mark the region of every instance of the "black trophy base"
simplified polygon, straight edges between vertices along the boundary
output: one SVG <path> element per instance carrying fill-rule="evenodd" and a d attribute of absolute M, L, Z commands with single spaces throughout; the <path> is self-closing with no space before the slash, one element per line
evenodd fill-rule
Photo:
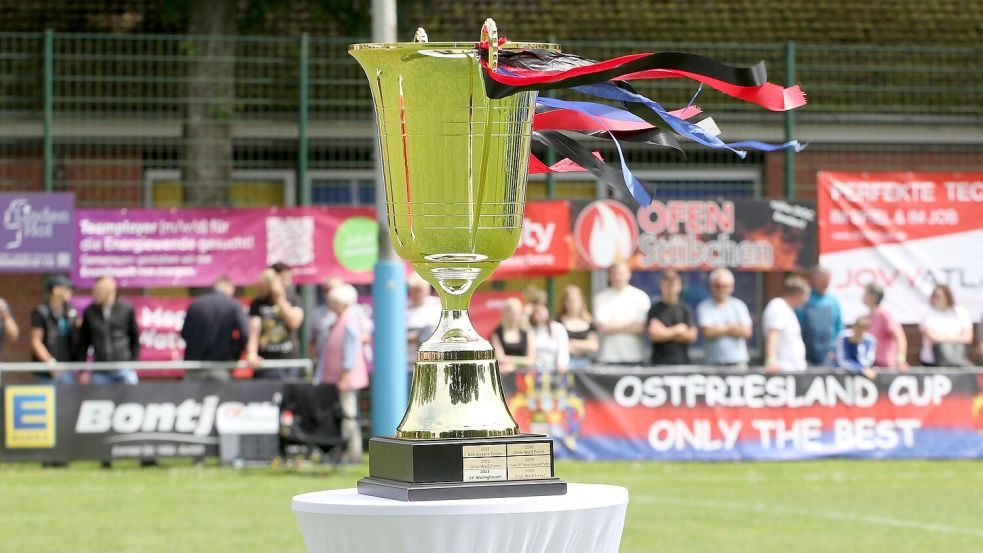
<path fill-rule="evenodd" d="M 373 437 L 369 443 L 369 477 L 358 481 L 358 493 L 403 501 L 420 501 L 561 495 L 567 492 L 567 484 L 554 475 L 552 441 L 548 436 L 524 434 L 515 436 L 494 438 L 428 439 L 413 440 L 389 437 Z"/>
<path fill-rule="evenodd" d="M 563 495 L 567 493 L 567 483 L 559 479 L 485 482 L 463 482 L 413 483 L 370 477 L 358 480 L 357 489 L 360 494 L 402 501 L 427 501 L 494 498 Z"/>

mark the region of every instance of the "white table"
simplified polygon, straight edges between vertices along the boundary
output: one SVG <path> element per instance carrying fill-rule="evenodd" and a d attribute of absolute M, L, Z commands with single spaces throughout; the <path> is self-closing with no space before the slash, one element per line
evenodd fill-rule
<path fill-rule="evenodd" d="M 354 489 L 333 490 L 303 494 L 293 498 L 292 506 L 297 518 L 309 553 L 611 553 L 618 552 L 629 495 L 625 488 L 603 485 L 569 484 L 567 495 L 555 496 L 416 502 L 404 502 L 361 495 Z"/>

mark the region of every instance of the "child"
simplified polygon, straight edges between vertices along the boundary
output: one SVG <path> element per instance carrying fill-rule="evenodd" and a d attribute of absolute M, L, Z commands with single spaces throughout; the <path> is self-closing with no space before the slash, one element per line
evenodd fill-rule
<path fill-rule="evenodd" d="M 869 316 L 862 316 L 856 320 L 851 327 L 840 332 L 835 342 L 836 348 L 836 365 L 841 368 L 845 368 L 857 373 L 861 372 L 867 377 L 873 379 L 877 373 L 871 368 L 874 364 L 876 349 L 876 339 L 867 332 L 870 322 Z"/>

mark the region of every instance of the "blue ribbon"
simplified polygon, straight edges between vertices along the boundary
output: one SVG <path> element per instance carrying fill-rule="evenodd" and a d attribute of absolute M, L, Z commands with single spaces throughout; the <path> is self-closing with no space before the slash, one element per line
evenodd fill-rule
<path fill-rule="evenodd" d="M 629 119 L 633 118 L 643 122 L 635 115 L 623 110 L 599 104 L 587 102 L 574 102 L 539 96 L 536 103 L 544 106 L 562 109 L 568 109 L 582 113 L 606 128 L 605 124 L 596 116 L 603 114 L 608 117 L 614 112 L 623 112 L 623 116 L 618 118 Z M 610 131 L 606 130 L 616 148 L 620 161 L 623 179 L 630 194 L 641 206 L 647 206 L 652 203 L 652 198 L 641 183 L 632 173 L 628 167 L 619 142 Z"/>

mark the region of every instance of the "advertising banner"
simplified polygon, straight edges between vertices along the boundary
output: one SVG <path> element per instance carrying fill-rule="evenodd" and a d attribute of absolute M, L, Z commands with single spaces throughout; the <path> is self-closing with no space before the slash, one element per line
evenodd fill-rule
<path fill-rule="evenodd" d="M 586 204 L 577 204 L 573 233 L 577 254 L 577 267 L 583 269 L 607 268 L 617 261 L 626 261 L 639 270 L 675 269 L 684 271 L 713 269 L 721 267 L 747 271 L 789 271 L 809 267 L 816 262 L 816 211 L 813 202 L 782 200 L 656 200 L 646 207 L 633 208 L 614 200 L 599 200 Z"/>
<path fill-rule="evenodd" d="M 568 201 L 538 201 L 528 203 L 524 214 L 522 232 L 518 246 L 514 255 L 503 262 L 492 276 L 492 280 L 503 279 L 518 276 L 537 276 L 563 274 L 571 270 L 570 205 Z"/>
<path fill-rule="evenodd" d="M 378 255 L 378 227 L 372 207 L 302 208 L 236 209 L 85 209 L 76 211 L 74 231 L 61 237 L 63 249 L 76 234 L 74 278 L 77 285 L 88 286 L 101 275 L 113 275 L 123 287 L 209 287 L 219 276 L 226 275 L 238 285 L 253 285 L 263 269 L 278 261 L 292 266 L 296 283 L 320 283 L 328 276 L 337 276 L 355 285 L 372 282 L 372 270 Z M 527 204 L 523 229 L 515 256 L 503 264 L 493 278 L 564 273 L 570 269 L 569 205 L 562 201 L 544 201 Z M 70 268 L 70 254 L 64 268 Z"/>
<path fill-rule="evenodd" d="M 295 282 L 316 284 L 331 274 L 352 283 L 366 283 L 372 280 L 372 268 L 378 256 L 377 227 L 372 208 L 324 208 L 219 209 L 86 209 L 77 211 L 77 264 L 73 277 L 78 285 L 86 286 L 102 275 L 112 275 L 125 287 L 210 286 L 219 276 L 226 275 L 239 285 L 254 284 L 262 270 L 275 262 L 285 262 L 293 268 Z"/>
<path fill-rule="evenodd" d="M 3 408 L 0 413 L 3 436 L 0 442 L 0 460 L 39 460 L 64 461 L 80 459 L 104 460 L 134 458 L 202 457 L 218 455 L 219 434 L 275 434 L 278 430 L 278 408 L 275 401 L 284 384 L 276 382 L 226 382 L 185 381 L 162 383 L 143 383 L 137 386 L 114 385 L 94 386 L 2 386 Z"/>
<path fill-rule="evenodd" d="M 864 286 L 872 282 L 884 288 L 886 293 L 883 305 L 903 323 L 920 323 L 927 313 L 929 296 L 936 284 L 946 284 L 952 289 L 957 303 L 967 309 L 976 321 L 983 313 L 983 173 L 851 173 L 819 172 L 818 177 L 818 208 L 821 222 L 820 239 L 821 263 L 832 271 L 831 291 L 841 303 L 844 318 L 849 321 L 868 311 L 862 302 Z"/>
<path fill-rule="evenodd" d="M 598 368 L 585 372 L 554 374 L 514 373 L 503 377 L 510 406 L 523 432 L 548 433 L 555 438 L 557 456 L 587 460 L 600 459 L 662 460 L 669 461 L 801 460 L 837 456 L 868 458 L 983 458 L 983 373 L 940 370 L 930 373 L 880 374 L 874 382 L 862 376 L 830 373 L 782 375 L 683 372 Z"/>
<path fill-rule="evenodd" d="M 0 211 L 2 218 L 0 229 L 0 272 L 67 272 L 73 267 L 74 221 L 74 195 L 69 193 L 0 193 Z"/>

